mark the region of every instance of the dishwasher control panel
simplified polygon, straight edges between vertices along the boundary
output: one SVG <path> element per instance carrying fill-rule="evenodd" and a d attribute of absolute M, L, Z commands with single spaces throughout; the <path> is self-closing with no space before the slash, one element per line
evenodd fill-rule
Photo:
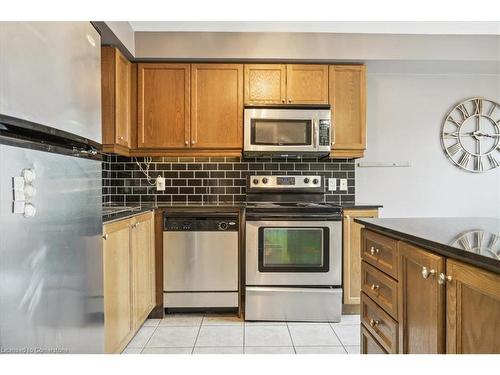
<path fill-rule="evenodd" d="M 165 215 L 164 220 L 164 231 L 238 231 L 238 220 L 237 216 L 171 216 Z"/>

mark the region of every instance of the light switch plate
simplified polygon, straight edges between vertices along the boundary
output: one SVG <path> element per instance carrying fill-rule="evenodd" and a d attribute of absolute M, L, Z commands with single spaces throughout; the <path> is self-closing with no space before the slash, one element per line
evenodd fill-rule
<path fill-rule="evenodd" d="M 340 190 L 342 191 L 346 191 L 348 190 L 347 183 L 347 179 L 340 179 Z"/>
<path fill-rule="evenodd" d="M 328 191 L 335 191 L 337 188 L 337 179 L 335 178 L 329 178 L 328 181 Z"/>
<path fill-rule="evenodd" d="M 157 191 L 165 191 L 166 184 L 165 183 L 165 178 L 158 176 L 156 179 L 156 187 Z"/>

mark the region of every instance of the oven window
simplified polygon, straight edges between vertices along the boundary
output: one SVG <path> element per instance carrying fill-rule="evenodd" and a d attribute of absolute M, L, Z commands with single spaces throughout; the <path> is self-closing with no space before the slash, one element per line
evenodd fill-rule
<path fill-rule="evenodd" d="M 329 234 L 329 228 L 301 227 L 260 227 L 259 232 L 259 272 L 329 272 L 329 248 L 328 244 Z"/>
<path fill-rule="evenodd" d="M 251 119 L 251 143 L 254 145 L 279 145 L 308 146 L 312 145 L 312 120 L 294 120 L 266 119 Z"/>

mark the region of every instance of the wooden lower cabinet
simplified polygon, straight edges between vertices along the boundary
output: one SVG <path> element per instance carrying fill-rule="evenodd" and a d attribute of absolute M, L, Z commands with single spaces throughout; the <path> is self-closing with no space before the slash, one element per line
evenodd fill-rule
<path fill-rule="evenodd" d="M 363 210 L 357 209 L 346 209 L 343 213 L 343 301 L 344 305 L 356 306 L 359 310 L 361 285 L 361 233 L 362 225 L 354 222 L 354 218 L 374 218 L 378 217 L 378 209 Z"/>
<path fill-rule="evenodd" d="M 104 293 L 105 353 L 120 353 L 126 346 L 145 320 L 155 305 L 154 252 L 153 214 L 149 213 L 104 225 L 103 231 Z"/>
<path fill-rule="evenodd" d="M 446 302 L 447 316 L 446 339 L 447 353 L 460 354 L 478 354 L 483 353 L 500 354 L 500 276 L 453 260 L 447 260 L 446 274 L 451 280 L 447 281 L 447 298 Z"/>
<path fill-rule="evenodd" d="M 103 257 L 104 289 L 105 339 L 105 352 L 110 353 L 121 352 L 133 335 L 133 326 L 131 304 L 132 306 L 131 279 L 130 269 L 132 263 L 131 259 L 130 244 L 130 223 L 128 219 L 110 224 L 104 226 Z"/>
<path fill-rule="evenodd" d="M 362 234 L 362 255 L 361 332 L 361 353 L 390 353 L 413 354 L 423 353 L 428 354 L 477 354 L 481 353 L 500 354 L 500 275 L 455 260 L 449 259 L 422 248 L 364 228 Z M 370 250 L 378 247 L 392 250 L 396 242 L 398 263 L 387 268 L 387 262 L 380 263 Z M 392 291 L 397 287 L 397 299 Z M 386 289 L 383 294 L 377 291 L 382 288 Z M 397 302 L 397 310 L 393 309 Z"/>
<path fill-rule="evenodd" d="M 154 229 L 152 213 L 148 213 L 135 218 L 135 222 L 132 226 L 131 234 L 132 242 L 132 270 L 133 314 L 134 328 L 137 329 L 141 326 L 155 305 L 155 263 L 154 259 L 155 255 L 154 240 Z"/>
<path fill-rule="evenodd" d="M 387 353 L 384 349 L 378 342 L 368 331 L 364 326 L 361 326 L 361 354 L 387 354 Z"/>
<path fill-rule="evenodd" d="M 444 327 L 445 307 L 445 286 L 438 283 L 438 276 L 445 271 L 445 258 L 409 244 L 400 241 L 398 244 L 399 248 L 399 319 L 400 328 L 399 335 L 399 353 L 408 354 L 418 354 L 422 353 L 433 354 L 440 354 L 445 352 L 445 331 Z"/>

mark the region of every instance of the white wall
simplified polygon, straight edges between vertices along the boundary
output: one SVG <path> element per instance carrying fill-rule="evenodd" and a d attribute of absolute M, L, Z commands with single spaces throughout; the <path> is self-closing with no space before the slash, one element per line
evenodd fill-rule
<path fill-rule="evenodd" d="M 378 64 L 368 65 L 367 93 L 367 150 L 363 162 L 411 161 L 412 168 L 356 168 L 356 199 L 360 202 L 384 204 L 380 217 L 414 217 L 439 216 L 443 217 L 466 216 L 500 217 L 500 168 L 481 174 L 470 173 L 459 169 L 448 160 L 441 149 L 439 135 L 443 117 L 455 103 L 473 96 L 485 96 L 500 101 L 500 74 L 456 73 L 429 74 L 428 64 L 422 71 L 412 65 L 406 72 L 404 67 L 385 69 Z"/>

